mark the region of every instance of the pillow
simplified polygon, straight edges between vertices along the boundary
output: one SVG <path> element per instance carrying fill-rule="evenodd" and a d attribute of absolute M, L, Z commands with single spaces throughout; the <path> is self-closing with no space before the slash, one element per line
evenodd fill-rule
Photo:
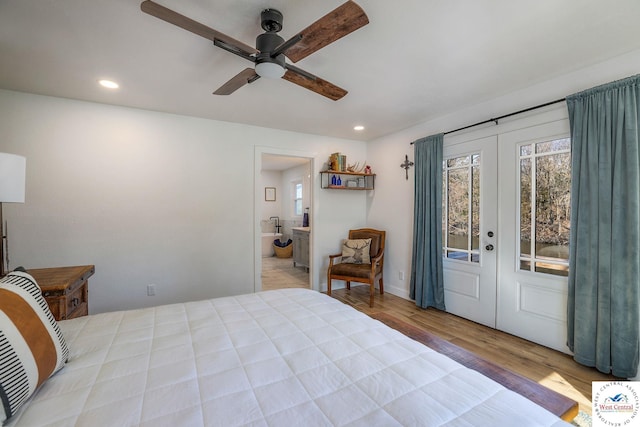
<path fill-rule="evenodd" d="M 62 334 L 36 282 L 29 274 L 22 272 L 12 272 L 0 280 L 0 363 L 0 424 L 11 417 L 44 381 L 64 366 L 67 360 L 69 351 Z"/>
<path fill-rule="evenodd" d="M 365 264 L 370 264 L 370 250 L 372 238 L 366 239 L 345 239 L 343 243 L 342 254 L 342 263 Z"/>

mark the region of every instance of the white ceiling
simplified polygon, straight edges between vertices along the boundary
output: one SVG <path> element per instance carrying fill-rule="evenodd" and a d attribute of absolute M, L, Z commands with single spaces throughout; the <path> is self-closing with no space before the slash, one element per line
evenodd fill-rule
<path fill-rule="evenodd" d="M 278 171 L 282 171 L 309 163 L 309 159 L 305 158 L 297 157 L 293 157 L 263 153 L 261 161 L 262 160 L 261 164 L 262 170 Z"/>
<path fill-rule="evenodd" d="M 301 132 L 354 139 L 369 140 L 532 85 L 640 48 L 640 0 L 425 0 L 356 0 L 368 15 L 371 23 L 295 64 L 349 91 L 343 99 L 335 102 L 283 80 L 260 79 L 228 96 L 213 96 L 212 92 L 251 63 L 216 47 L 207 40 L 139 11 L 141 0 L 0 0 L 0 88 L 146 109 Z M 286 39 L 344 2 L 341 0 L 156 0 L 161 4 L 252 46 L 260 33 L 259 14 L 263 8 L 274 7 L 284 13 L 284 27 L 280 35 Z M 117 91 L 108 91 L 95 84 L 99 78 L 111 78 L 122 85 Z M 366 130 L 357 134 L 352 128 L 357 124 L 366 125 Z"/>

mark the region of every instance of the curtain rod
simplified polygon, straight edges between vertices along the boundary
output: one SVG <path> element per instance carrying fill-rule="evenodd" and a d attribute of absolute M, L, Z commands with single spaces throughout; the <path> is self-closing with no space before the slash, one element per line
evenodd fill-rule
<path fill-rule="evenodd" d="M 450 131 L 444 132 L 444 136 L 445 135 L 468 129 L 477 126 L 493 122 L 497 125 L 499 120 L 519 114 L 527 112 L 565 101 L 567 98 L 564 98 L 538 105 L 521 110 L 507 114 L 494 118 L 486 120 L 473 124 L 469 125 Z M 410 145 L 414 145 L 414 142 L 411 142 Z"/>

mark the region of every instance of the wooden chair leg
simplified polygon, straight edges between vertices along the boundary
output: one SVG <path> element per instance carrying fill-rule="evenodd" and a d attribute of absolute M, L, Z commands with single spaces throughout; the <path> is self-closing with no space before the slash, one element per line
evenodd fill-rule
<path fill-rule="evenodd" d="M 346 281 L 346 287 L 349 291 L 350 289 L 350 281 Z"/>
<path fill-rule="evenodd" d="M 375 286 L 375 282 L 372 282 L 370 285 L 370 306 L 372 309 L 374 301 Z"/>
<path fill-rule="evenodd" d="M 330 296 L 331 294 L 331 278 L 329 275 L 327 283 L 327 295 Z"/>
<path fill-rule="evenodd" d="M 384 295 L 384 291 L 383 278 L 381 274 L 379 281 L 379 286 L 381 296 L 383 293 Z"/>

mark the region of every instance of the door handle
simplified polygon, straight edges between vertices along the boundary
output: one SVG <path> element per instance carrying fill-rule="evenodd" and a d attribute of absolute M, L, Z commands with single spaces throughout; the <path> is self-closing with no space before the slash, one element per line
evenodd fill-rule
<path fill-rule="evenodd" d="M 494 246 L 491 244 L 487 244 L 489 245 L 486 245 L 485 249 L 488 251 L 492 251 L 494 250 Z"/>

